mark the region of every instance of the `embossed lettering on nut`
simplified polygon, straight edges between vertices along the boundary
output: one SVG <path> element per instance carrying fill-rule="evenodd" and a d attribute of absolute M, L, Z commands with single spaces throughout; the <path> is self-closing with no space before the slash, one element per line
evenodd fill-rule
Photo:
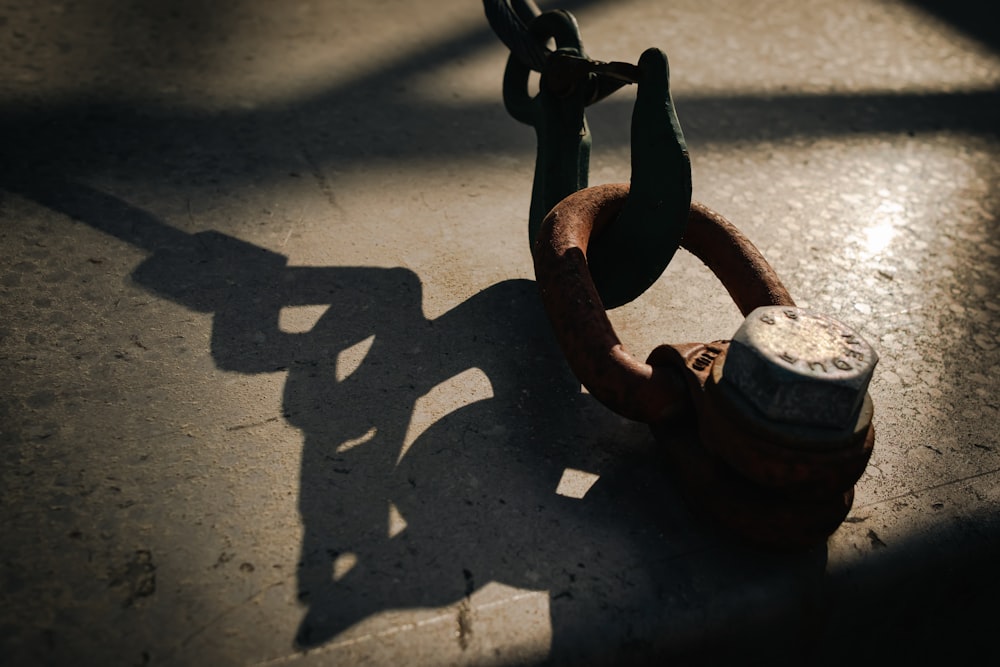
<path fill-rule="evenodd" d="M 735 334 L 723 370 L 723 382 L 737 391 L 769 419 L 780 422 L 835 428 L 842 428 L 856 418 L 879 358 L 874 348 L 850 327 L 830 317 L 803 309 L 769 305 L 754 310 Z"/>

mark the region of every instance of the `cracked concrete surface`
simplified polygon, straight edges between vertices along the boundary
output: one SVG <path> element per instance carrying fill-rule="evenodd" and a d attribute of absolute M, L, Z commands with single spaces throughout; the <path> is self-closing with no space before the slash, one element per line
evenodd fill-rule
<path fill-rule="evenodd" d="M 4 664 L 327 665 L 714 664 L 728 660 L 826 664 L 995 654 L 996 557 L 1000 554 L 1000 239 L 1000 38 L 976 3 L 878 1 L 730 3 L 721 0 L 539 3 L 573 10 L 592 57 L 634 62 L 647 46 L 669 53 L 676 106 L 691 151 L 695 198 L 724 213 L 762 249 L 800 305 L 840 318 L 872 342 L 882 357 L 871 385 L 878 439 L 851 514 L 825 547 L 805 554 L 770 554 L 743 546 L 692 517 L 662 468 L 649 429 L 613 415 L 580 390 L 556 349 L 536 295 L 525 235 L 534 156 L 534 133 L 505 114 L 499 94 L 505 54 L 475 1 L 349 3 L 25 2 L 0 2 L 0 357 L 5 382 L 0 394 L 1 652 Z M 738 312 L 705 268 L 681 252 L 649 293 L 610 314 L 622 341 L 640 358 L 659 343 L 725 339 L 740 325 Z M 628 180 L 630 92 L 625 90 L 591 108 L 592 184 Z"/>

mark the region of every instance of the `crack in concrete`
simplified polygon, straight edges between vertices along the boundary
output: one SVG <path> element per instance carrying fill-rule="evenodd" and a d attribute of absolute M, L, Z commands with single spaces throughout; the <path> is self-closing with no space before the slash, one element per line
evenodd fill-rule
<path fill-rule="evenodd" d="M 919 489 L 909 491 L 892 497 L 884 498 L 862 505 L 855 506 L 854 510 L 858 510 L 877 506 L 889 502 L 909 497 L 914 497 L 922 493 L 938 489 L 971 480 L 995 474 L 1000 472 L 1000 468 L 995 469 L 951 480 Z"/>

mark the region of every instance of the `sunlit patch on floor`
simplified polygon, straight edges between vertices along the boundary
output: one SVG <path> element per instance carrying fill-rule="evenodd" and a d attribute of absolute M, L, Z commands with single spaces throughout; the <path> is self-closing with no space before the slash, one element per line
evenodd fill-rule
<path fill-rule="evenodd" d="M 334 581 L 339 581 L 349 573 L 354 568 L 358 561 L 357 555 L 352 552 L 345 552 L 339 554 L 334 561 L 333 566 L 333 577 Z"/>
<path fill-rule="evenodd" d="M 884 251 L 889 245 L 896 233 L 895 225 L 889 222 L 883 222 L 865 230 L 865 238 L 864 247 L 866 252 L 871 255 L 875 255 Z"/>
<path fill-rule="evenodd" d="M 415 441 L 432 425 L 454 411 L 478 401 L 492 398 L 494 394 L 491 382 L 484 372 L 478 368 L 470 368 L 433 387 L 430 391 L 415 402 L 413 412 L 397 462 L 401 461 Z"/>
<path fill-rule="evenodd" d="M 342 382 L 357 370 L 368 353 L 374 341 L 375 336 L 372 335 L 359 342 L 339 352 L 336 359 L 335 372 L 335 377 L 338 382 Z"/>
<path fill-rule="evenodd" d="M 566 468 L 563 472 L 562 476 L 556 488 L 556 494 L 575 499 L 582 499 L 589 491 L 599 478 L 599 475 L 571 468 Z"/>
<path fill-rule="evenodd" d="M 342 443 L 337 447 L 336 452 L 341 453 L 345 452 L 370 441 L 374 438 L 378 431 L 376 427 L 371 427 L 366 433 L 359 437 L 347 440 Z"/>
<path fill-rule="evenodd" d="M 390 501 L 388 507 L 388 536 L 390 539 L 395 537 L 404 531 L 408 525 L 395 504 Z"/>
<path fill-rule="evenodd" d="M 312 330 L 323 315 L 331 307 L 326 304 L 317 305 L 285 306 L 280 309 L 278 319 L 278 327 L 281 332 L 292 334 L 305 333 Z"/>
<path fill-rule="evenodd" d="M 897 202 L 884 199 L 874 211 L 875 223 L 865 229 L 862 250 L 868 256 L 878 255 L 886 251 L 898 233 L 898 226 L 905 224 L 905 208 Z"/>

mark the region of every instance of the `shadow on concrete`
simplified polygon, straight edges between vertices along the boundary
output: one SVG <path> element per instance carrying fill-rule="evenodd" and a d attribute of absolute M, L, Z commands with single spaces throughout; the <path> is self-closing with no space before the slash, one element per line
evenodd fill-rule
<path fill-rule="evenodd" d="M 551 336 L 531 281 L 513 280 L 496 284 L 433 320 L 423 316 L 420 278 L 406 268 L 288 267 L 283 256 L 217 232 L 186 234 L 131 205 L 82 185 L 35 178 L 11 188 L 49 208 L 152 252 L 131 277 L 148 290 L 194 310 L 214 313 L 211 350 L 218 367 L 246 374 L 287 369 L 283 417 L 304 432 L 299 504 L 305 531 L 296 575 L 299 599 L 306 611 L 294 643 L 301 649 L 318 647 L 380 612 L 458 604 L 456 642 L 475 641 L 475 617 L 465 600 L 491 582 L 548 592 L 552 637 L 550 664 L 660 664 L 669 656 L 691 665 L 768 654 L 773 664 L 791 664 L 804 655 L 813 664 L 875 664 L 899 656 L 973 657 L 989 646 L 992 599 L 1000 584 L 990 565 L 1000 553 L 995 515 L 959 518 L 935 534 L 914 536 L 907 547 L 830 575 L 824 549 L 796 555 L 765 554 L 733 543 L 689 515 L 645 426 L 622 421 L 579 390 Z M 408 435 L 419 399 L 449 382 L 464 400 L 485 375 L 492 391 L 429 423 L 415 438 Z M 277 323 L 283 307 L 318 304 L 330 307 L 308 333 L 283 333 Z M 600 475 L 596 484 L 580 500 L 553 493 L 567 467 Z M 339 355 L 371 340 L 357 367 L 344 371 Z"/>
<path fill-rule="evenodd" d="M 684 507 L 645 426 L 616 417 L 580 391 L 552 337 L 532 281 L 516 280 L 497 283 L 432 321 L 423 316 L 420 278 L 409 270 L 364 267 L 288 268 L 283 256 L 217 232 L 187 234 L 122 201 L 82 185 L 38 176 L 7 186 L 45 206 L 151 252 L 131 276 L 140 286 L 199 312 L 214 312 L 211 349 L 218 367 L 247 374 L 287 369 L 283 417 L 304 432 L 299 507 L 305 529 L 297 577 L 299 599 L 307 610 L 295 642 L 299 648 L 318 647 L 380 611 L 453 605 L 491 582 L 549 592 L 552 634 L 551 660 L 561 664 L 592 664 L 648 655 L 656 619 L 677 613 L 671 630 L 682 638 L 704 636 L 706 591 L 750 581 L 762 572 L 801 578 L 803 590 L 819 590 L 826 549 L 777 558 L 745 549 L 695 522 Z M 486 376 L 493 393 L 430 422 L 401 457 L 419 398 L 471 371 Z M 309 332 L 289 335 L 278 328 L 278 315 L 283 307 L 319 304 L 330 307 Z M 567 467 L 600 476 L 582 499 L 554 493 Z M 339 365 L 341 353 L 372 340 L 357 367 L 347 374 Z M 458 619 L 458 642 L 472 641 L 474 622 Z M 692 572 L 689 556 L 700 551 L 714 552 Z M 610 635 L 581 636 L 586 627 L 604 627 Z M 460 384 L 456 389 L 464 400 L 471 389 Z M 801 625 L 790 609 L 788 623 Z M 732 638 L 733 628 L 716 628 Z"/>
<path fill-rule="evenodd" d="M 22 102 L 0 109 L 0 137 L 11 165 L 25 158 L 33 165 L 48 165 L 67 178 L 117 171 L 134 180 L 157 181 L 174 188 L 242 187 L 259 180 L 275 181 L 307 169 L 349 171 L 385 161 L 436 162 L 480 156 L 486 162 L 500 155 L 532 155 L 534 132 L 507 116 L 501 102 L 501 71 L 496 72 L 496 102 L 435 105 L 400 83 L 499 42 L 483 21 L 485 27 L 404 55 L 380 71 L 367 73 L 314 96 L 248 109 L 195 111 L 97 96 L 53 104 Z M 910 135 L 943 131 L 993 137 L 1000 136 L 1000 89 L 941 93 L 916 91 L 855 94 L 677 95 L 675 104 L 693 153 L 715 145 L 873 134 Z M 594 165 L 600 164 L 602 151 L 629 146 L 631 103 L 620 94 L 588 109 L 595 140 Z M 993 22 L 974 20 L 973 2 L 942 3 L 928 0 L 914 4 L 954 19 L 958 27 L 996 35 Z M 143 20 L 170 28 L 156 38 L 166 44 L 186 29 L 175 10 L 152 12 Z M 225 23 L 225 12 L 199 17 L 210 26 Z M 563 3 L 567 9 L 578 10 L 592 4 L 592 0 Z"/>
<path fill-rule="evenodd" d="M 167 176 L 164 186 L 195 187 L 221 183 L 236 189 L 258 179 L 277 180 L 304 170 L 307 161 L 317 168 L 349 171 L 386 161 L 441 162 L 480 155 L 487 162 L 500 155 L 521 155 L 532 150 L 532 131 L 507 117 L 500 104 L 440 108 L 389 93 L 372 105 L 381 111 L 369 115 L 365 103 L 341 91 L 289 108 L 203 114 L 100 103 L 75 105 L 52 109 L 0 110 L 0 135 L 12 160 L 29 154 L 31 163 L 55 165 L 64 176 L 124 170 L 130 179 L 149 181 Z M 676 102 L 688 141 L 695 151 L 717 145 L 873 134 L 910 135 L 944 131 L 990 137 L 1000 136 L 1000 90 L 948 93 L 894 93 L 858 95 L 678 96 Z M 595 162 L 600 163 L 602 151 L 628 147 L 630 103 L 613 97 L 588 111 L 595 127 Z M 530 190 L 530 174 L 524 186 Z"/>
<path fill-rule="evenodd" d="M 911 535 L 906 541 L 905 548 L 872 552 L 862 561 L 835 573 L 828 573 L 827 619 L 828 627 L 821 659 L 816 663 L 825 665 L 946 664 L 976 664 L 998 655 L 995 639 L 995 599 L 1000 590 L 1000 576 L 993 565 L 1000 556 L 1000 515 L 988 509 L 941 521 L 937 530 Z"/>
<path fill-rule="evenodd" d="M 796 577 L 807 592 L 821 586 L 825 553 L 775 559 L 733 547 L 720 556 L 719 539 L 691 521 L 663 472 L 644 426 L 624 423 L 579 392 L 550 336 L 531 282 L 509 281 L 492 286 L 433 321 L 422 316 L 421 278 L 408 270 L 361 267 L 293 268 L 283 256 L 214 231 L 190 235 L 164 224 L 151 214 L 84 185 L 89 174 L 106 174 L 182 190 L 243 187 L 255 179 L 274 180 L 302 168 L 301 152 L 324 165 L 349 168 L 380 160 L 452 159 L 480 152 L 530 152 L 530 132 L 510 121 L 500 106 L 445 109 L 420 105 L 389 85 L 406 71 L 389 70 L 370 80 L 364 92 L 341 88 L 289 108 L 198 114 L 102 103 L 5 110 L 0 117 L 9 167 L 5 187 L 152 253 L 132 276 L 139 285 L 190 308 L 215 314 L 211 346 L 218 367 L 248 373 L 287 369 L 284 417 L 305 433 L 299 502 L 305 529 L 297 577 L 300 600 L 307 610 L 295 642 L 301 647 L 318 646 L 381 610 L 451 604 L 492 581 L 550 592 L 554 661 L 586 663 L 608 645 L 607 636 L 624 638 L 608 662 L 657 651 L 643 641 L 663 626 L 708 637 L 703 611 L 717 594 L 766 573 Z M 793 137 L 950 129 L 995 135 L 1000 93 L 959 94 L 677 99 L 691 143 L 779 140 Z M 434 420 L 398 461 L 418 398 L 472 368 L 488 377 L 493 395 Z M 308 334 L 284 334 L 276 325 L 283 306 L 327 304 L 329 309 Z M 553 494 L 566 467 L 600 474 L 600 480 L 581 501 Z M 425 68 L 480 43 L 487 33 L 432 49 L 409 67 Z M 809 639 L 810 615 L 793 608 L 787 620 L 790 652 Z M 355 372 L 338 380 L 337 355 L 375 337 Z M 611 99 L 599 113 L 628 117 L 624 104 Z M 407 527 L 389 536 L 390 502 Z M 599 137 L 604 144 L 627 146 L 627 127 L 617 136 Z M 580 636 L 580 628 L 606 628 L 605 636 Z M 247 334 L 267 329 L 265 345 Z M 587 451 L 578 445 L 596 441 L 607 446 Z M 753 635 L 755 627 L 724 630 Z M 700 549 L 707 561 L 692 566 Z"/>
<path fill-rule="evenodd" d="M 1000 25 L 995 18 L 995 7 L 992 2 L 981 0 L 908 0 L 911 4 L 951 24 L 956 28 L 995 50 L 1000 50 Z"/>

